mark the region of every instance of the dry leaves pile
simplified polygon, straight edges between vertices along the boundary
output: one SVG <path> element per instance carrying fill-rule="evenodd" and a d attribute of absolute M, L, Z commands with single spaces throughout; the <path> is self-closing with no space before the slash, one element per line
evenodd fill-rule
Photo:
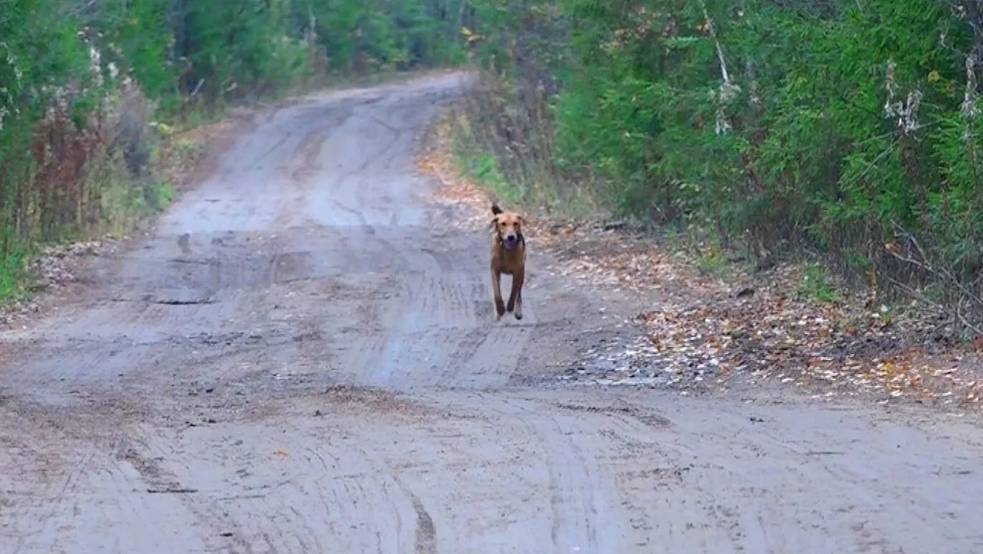
<path fill-rule="evenodd" d="M 42 311 L 46 300 L 51 301 L 50 293 L 59 293 L 78 281 L 78 272 L 84 261 L 92 257 L 111 254 L 118 245 L 112 239 L 102 241 L 89 241 L 45 247 L 28 265 L 27 269 L 30 279 L 26 287 L 29 294 L 24 298 L 12 302 L 0 308 L 0 325 L 9 326 L 21 323 Z M 40 297 L 36 294 L 42 292 L 49 293 L 48 297 Z"/>
<path fill-rule="evenodd" d="M 108 243 L 96 241 L 87 241 L 63 245 L 45 247 L 40 256 L 29 264 L 29 271 L 35 280 L 32 286 L 37 289 L 44 289 L 64 286 L 76 280 L 75 273 L 80 259 L 98 254 L 106 249 Z"/>
<path fill-rule="evenodd" d="M 436 180 L 441 186 L 432 194 L 420 199 L 426 201 L 435 201 L 443 207 L 454 211 L 454 217 L 448 218 L 445 223 L 460 230 L 473 231 L 488 227 L 491 216 L 489 198 L 486 192 L 470 180 L 460 177 L 455 169 L 450 152 L 450 128 L 445 125 L 433 127 L 423 141 L 426 148 L 417 159 L 417 167 L 421 174 Z"/>
<path fill-rule="evenodd" d="M 575 382 L 630 385 L 659 385 L 687 390 L 755 383 L 766 379 L 798 388 L 819 398 L 863 395 L 884 402 L 905 400 L 963 409 L 983 408 L 983 338 L 969 345 L 953 345 L 934 340 L 934 322 L 895 314 L 883 306 L 866 307 L 862 298 L 824 304 L 798 298 L 796 291 L 803 278 L 801 267 L 782 265 L 763 274 L 739 274 L 726 281 L 701 273 L 687 254 L 670 252 L 655 239 L 618 228 L 558 221 L 537 215 L 532 230 L 538 247 L 547 247 L 559 261 L 552 273 L 589 285 L 636 295 L 650 304 L 635 317 L 635 326 L 641 333 L 605 341 L 584 350 L 581 363 L 568 369 L 561 378 Z M 451 158 L 447 128 L 436 129 L 419 164 L 420 170 L 442 183 L 436 201 L 465 215 L 462 225 L 472 230 L 486 226 L 489 197 L 479 186 L 458 175 Z"/>
<path fill-rule="evenodd" d="M 766 287 L 739 297 L 735 294 L 709 296 L 702 302 L 680 304 L 668 303 L 640 316 L 656 349 L 661 352 L 689 352 L 697 363 L 717 368 L 715 375 L 721 383 L 735 377 L 758 379 L 773 378 L 825 397 L 867 395 L 887 401 L 904 397 L 922 402 L 956 406 L 979 405 L 983 384 L 979 377 L 979 359 L 972 347 L 941 347 L 931 342 L 915 321 L 901 322 L 889 319 L 878 309 L 872 312 L 850 304 L 822 305 L 798 300 L 787 292 L 794 289 L 794 281 L 778 275 L 760 276 L 771 283 Z"/>

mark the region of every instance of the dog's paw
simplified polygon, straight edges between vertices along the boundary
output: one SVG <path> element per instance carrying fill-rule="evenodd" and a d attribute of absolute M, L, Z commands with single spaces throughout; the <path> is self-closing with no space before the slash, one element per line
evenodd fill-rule
<path fill-rule="evenodd" d="M 521 320 L 523 319 L 523 315 L 521 311 L 522 310 L 519 310 L 515 312 L 514 315 L 517 320 Z"/>
<path fill-rule="evenodd" d="M 504 315 L 506 310 L 504 302 L 500 301 L 496 301 L 496 309 L 498 317 L 500 317 Z"/>
<path fill-rule="evenodd" d="M 515 306 L 514 301 L 510 301 L 507 305 L 506 307 L 506 311 L 510 313 L 514 312 Z"/>

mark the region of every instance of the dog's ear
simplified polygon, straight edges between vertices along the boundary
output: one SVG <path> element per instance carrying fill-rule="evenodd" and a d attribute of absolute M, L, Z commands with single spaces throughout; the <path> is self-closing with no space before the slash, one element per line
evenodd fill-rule
<path fill-rule="evenodd" d="M 504 212 L 503 211 L 497 204 L 498 203 L 493 203 L 491 207 L 491 210 L 493 214 L 497 216 L 498 215 Z"/>

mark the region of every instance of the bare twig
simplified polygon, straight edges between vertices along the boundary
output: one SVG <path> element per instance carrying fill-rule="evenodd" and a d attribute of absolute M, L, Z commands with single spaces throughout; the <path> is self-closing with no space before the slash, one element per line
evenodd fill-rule
<path fill-rule="evenodd" d="M 940 310 L 945 310 L 943 305 L 928 298 L 915 289 L 907 285 L 896 279 L 889 277 L 888 280 L 896 287 L 920 302 Z"/>
<path fill-rule="evenodd" d="M 188 98 L 190 99 L 194 97 L 199 91 L 205 82 L 205 78 L 201 78 L 193 90 L 190 94 Z"/>
<path fill-rule="evenodd" d="M 983 336 L 983 329 L 971 323 L 963 314 L 962 305 L 966 298 L 964 297 L 957 302 L 956 315 L 958 319 L 964 326 L 980 336 Z"/>
<path fill-rule="evenodd" d="M 983 309 L 983 298 L 962 280 L 957 275 L 955 271 L 941 263 L 933 264 L 916 237 L 902 228 L 897 222 L 892 222 L 897 236 L 903 239 L 913 251 L 915 255 L 910 254 L 904 254 L 892 249 L 888 249 L 889 253 L 898 260 L 918 268 L 925 272 L 956 292 L 957 296 L 951 303 L 947 302 L 953 310 L 953 319 L 967 329 L 978 335 L 983 336 L 983 328 L 973 322 L 974 317 L 966 315 L 973 312 L 973 306 Z M 920 297 L 913 290 L 892 280 L 899 288 L 915 297 Z"/>
<path fill-rule="evenodd" d="M 728 85 L 732 84 L 730 78 L 721 44 L 714 25 L 709 15 L 705 2 L 701 0 L 701 3 L 705 19 L 710 34 L 714 41 L 717 55 L 720 63 L 722 78 L 725 84 Z"/>
<path fill-rule="evenodd" d="M 190 494 L 197 493 L 199 489 L 180 487 L 167 487 L 163 488 L 147 488 L 146 492 L 150 494 Z"/>

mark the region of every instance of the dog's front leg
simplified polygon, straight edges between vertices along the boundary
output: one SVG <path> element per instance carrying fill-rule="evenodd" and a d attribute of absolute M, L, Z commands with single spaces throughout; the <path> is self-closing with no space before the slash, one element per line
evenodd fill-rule
<path fill-rule="evenodd" d="M 500 319 L 505 312 L 505 305 L 501 293 L 501 289 L 500 280 L 501 276 L 500 272 L 492 269 L 491 274 L 494 298 L 497 314 Z"/>
<path fill-rule="evenodd" d="M 510 298 L 508 304 L 508 311 L 512 312 L 514 308 L 514 314 L 517 319 L 521 320 L 523 316 L 522 313 L 522 289 L 524 282 L 524 268 L 523 268 L 513 274 L 512 281 L 512 288 Z"/>

